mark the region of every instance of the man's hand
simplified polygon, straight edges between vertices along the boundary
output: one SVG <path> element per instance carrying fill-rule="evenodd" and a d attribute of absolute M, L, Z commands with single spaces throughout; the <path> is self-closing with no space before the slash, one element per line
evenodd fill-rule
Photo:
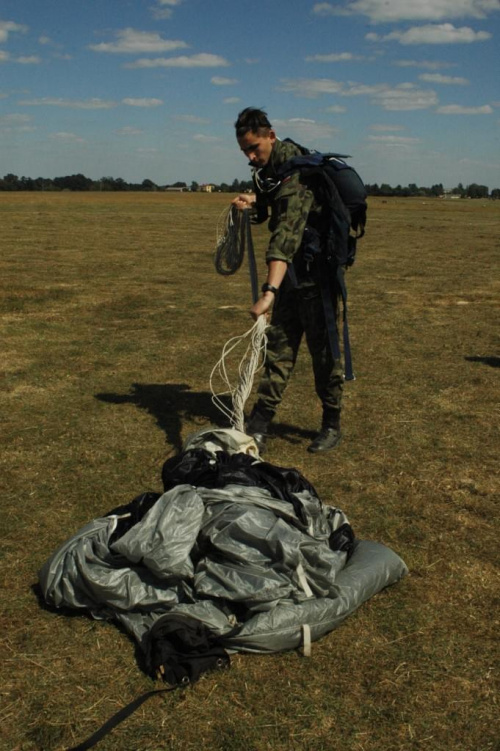
<path fill-rule="evenodd" d="M 260 315 L 267 314 L 271 307 L 274 301 L 274 294 L 271 292 L 265 292 L 262 296 L 251 308 L 250 313 L 253 319 L 256 320 L 258 319 Z"/>
<path fill-rule="evenodd" d="M 250 209 L 255 202 L 256 198 L 255 194 L 241 194 L 234 199 L 230 202 L 238 209 L 241 210 Z"/>

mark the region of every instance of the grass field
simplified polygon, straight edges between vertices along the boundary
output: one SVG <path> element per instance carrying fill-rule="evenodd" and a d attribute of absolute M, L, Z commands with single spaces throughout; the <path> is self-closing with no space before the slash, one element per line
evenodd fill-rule
<path fill-rule="evenodd" d="M 221 751 L 487 751 L 499 748 L 497 651 L 498 535 L 498 455 L 500 202 L 416 199 L 370 199 L 368 231 L 348 278 L 352 346 L 357 381 L 346 385 L 342 443 L 334 452 L 318 456 L 304 451 L 321 419 L 305 347 L 277 418 L 267 458 L 278 465 L 296 467 L 313 483 L 323 500 L 345 510 L 358 537 L 384 542 L 402 556 L 410 570 L 410 576 L 366 603 L 338 629 L 314 644 L 310 660 L 295 652 L 268 656 L 234 656 L 230 672 L 207 675 L 191 689 L 154 697 L 97 746 L 102 751 L 216 750 Z M 249 329 L 250 286 L 246 266 L 231 278 L 216 276 L 212 260 L 216 224 L 229 196 L 194 194 L 0 194 L 1 412 L 1 673 L 0 748 L 4 751 L 60 751 L 86 738 L 122 706 L 155 684 L 139 670 L 133 643 L 113 625 L 43 609 L 36 594 L 37 571 L 56 547 L 86 522 L 148 490 L 161 490 L 160 467 L 190 433 L 221 418 L 209 399 L 209 376 L 226 340 Z M 260 257 L 265 247 L 265 228 L 259 228 L 254 237 Z"/>

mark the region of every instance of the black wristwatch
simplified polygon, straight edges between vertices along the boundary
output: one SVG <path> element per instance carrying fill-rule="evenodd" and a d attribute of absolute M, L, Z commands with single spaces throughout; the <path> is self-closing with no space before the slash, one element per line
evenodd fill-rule
<path fill-rule="evenodd" d="M 276 295 L 278 292 L 278 288 L 266 282 L 262 286 L 261 291 L 264 293 L 269 291 Z"/>

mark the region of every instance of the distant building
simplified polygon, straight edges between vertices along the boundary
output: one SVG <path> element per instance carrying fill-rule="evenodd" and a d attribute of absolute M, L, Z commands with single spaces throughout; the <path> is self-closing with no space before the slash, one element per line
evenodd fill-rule
<path fill-rule="evenodd" d="M 183 192 L 189 190 L 185 187 L 167 186 L 165 188 L 166 193 L 167 192 Z"/>
<path fill-rule="evenodd" d="M 200 191 L 210 193 L 214 190 L 216 186 L 213 184 L 201 184 L 199 188 Z"/>

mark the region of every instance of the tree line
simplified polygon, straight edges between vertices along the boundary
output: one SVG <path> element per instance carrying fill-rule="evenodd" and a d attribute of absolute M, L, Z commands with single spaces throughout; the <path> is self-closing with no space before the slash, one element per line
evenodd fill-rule
<path fill-rule="evenodd" d="M 80 173 L 72 175 L 52 178 L 32 178 L 9 173 L 0 179 L 0 191 L 157 191 L 178 190 L 196 192 L 207 188 L 194 181 L 188 186 L 186 182 L 179 181 L 172 184 L 158 185 L 148 178 L 139 183 L 128 182 L 121 178 L 105 177 L 95 180 L 87 177 Z M 463 198 L 500 198 L 500 189 L 496 188 L 491 190 L 486 186 L 474 183 L 464 187 L 462 183 L 450 190 L 445 190 L 441 183 L 426 187 L 419 187 L 414 182 L 405 187 L 398 185 L 394 187 L 386 183 L 379 184 L 375 183 L 365 185 L 368 196 L 425 197 L 441 197 L 447 195 Z M 251 180 L 244 181 L 235 179 L 232 183 L 210 184 L 213 192 L 241 193 L 250 191 L 254 188 Z"/>

